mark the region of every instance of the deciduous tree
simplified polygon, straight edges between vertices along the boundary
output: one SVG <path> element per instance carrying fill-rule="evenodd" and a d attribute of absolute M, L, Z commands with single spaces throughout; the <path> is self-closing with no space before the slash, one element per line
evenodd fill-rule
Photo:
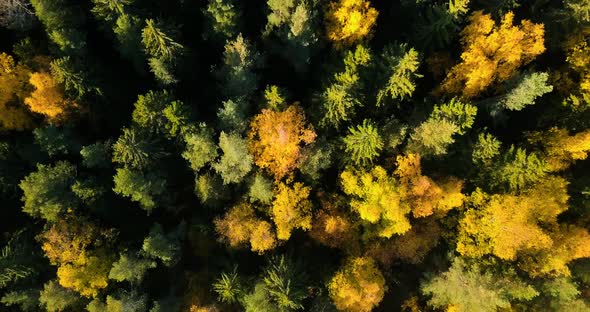
<path fill-rule="evenodd" d="M 377 20 L 378 12 L 370 6 L 370 2 L 363 0 L 339 0 L 328 3 L 328 8 L 326 14 L 326 32 L 329 40 L 333 41 L 337 47 L 342 47 L 351 45 L 362 40 L 369 36 L 372 28 Z"/>
<path fill-rule="evenodd" d="M 502 259 L 515 260 L 521 251 L 531 252 L 551 248 L 553 241 L 550 233 L 543 227 L 547 225 L 557 226 L 557 216 L 567 209 L 567 183 L 564 179 L 557 177 L 548 177 L 520 195 L 500 194 L 488 195 L 479 190 L 471 194 L 469 208 L 460 222 L 457 249 L 459 253 L 472 257 L 480 257 L 487 254 L 492 254 Z"/>
<path fill-rule="evenodd" d="M 156 173 L 150 172 L 144 174 L 142 172 L 135 169 L 123 168 L 118 168 L 114 177 L 114 186 L 113 191 L 125 197 L 129 197 L 132 201 L 138 202 L 141 208 L 145 210 L 149 213 L 157 206 L 159 197 L 165 192 L 166 180 Z"/>
<path fill-rule="evenodd" d="M 299 182 L 295 182 L 291 187 L 281 182 L 277 187 L 275 196 L 270 213 L 277 229 L 277 238 L 281 240 L 289 240 L 292 230 L 298 228 L 308 231 L 311 227 L 311 215 L 312 205 L 308 198 L 311 188 Z"/>
<path fill-rule="evenodd" d="M 28 67 L 22 64 L 16 63 L 13 57 L 5 53 L 0 53 L 0 126 L 5 129 L 16 130 L 24 130 L 32 127 L 34 123 L 32 117 L 24 103 L 25 98 L 29 95 L 30 90 L 29 83 L 29 78 L 31 71 Z"/>
<path fill-rule="evenodd" d="M 361 219 L 369 223 L 376 225 L 376 236 L 389 238 L 395 234 L 402 234 L 408 231 L 411 226 L 407 215 L 410 211 L 409 205 L 401 202 L 401 196 L 398 184 L 394 178 L 387 175 L 387 172 L 381 166 L 376 166 L 369 171 L 357 171 L 349 169 L 341 173 L 340 180 L 343 190 L 346 194 L 351 196 L 350 206 L 354 211 L 358 213 Z"/>
<path fill-rule="evenodd" d="M 31 111 L 37 113 L 44 115 L 51 122 L 59 122 L 66 118 L 66 114 L 73 109 L 78 107 L 78 104 L 64 97 L 64 89 L 49 73 L 43 72 L 38 72 L 30 75 L 30 84 L 36 89 L 24 101 Z"/>
<path fill-rule="evenodd" d="M 496 25 L 490 15 L 477 11 L 469 17 L 470 24 L 461 32 L 463 48 L 461 56 L 462 61 L 451 69 L 441 86 L 441 90 L 448 93 L 459 94 L 467 98 L 475 97 L 482 93 L 486 88 L 494 83 L 502 82 L 512 77 L 515 71 L 521 66 L 528 63 L 545 50 L 544 43 L 544 28 L 542 24 L 536 24 L 524 19 L 518 27 L 513 25 L 514 14 L 510 12 L 503 16 L 500 25 Z"/>
<path fill-rule="evenodd" d="M 249 140 L 249 146 L 250 152 L 254 157 L 254 161 L 259 167 L 267 169 L 272 173 L 277 180 L 281 179 L 296 167 L 297 161 L 301 155 L 301 145 L 310 144 L 315 140 L 316 136 L 315 132 L 306 125 L 305 118 L 303 111 L 298 105 L 291 105 L 286 110 L 278 112 L 267 109 L 263 109 L 261 113 L 255 116 L 250 125 Z"/>
<path fill-rule="evenodd" d="M 368 312 L 373 310 L 382 300 L 387 289 L 384 277 L 375 263 L 373 259 L 367 257 L 349 258 L 341 269 L 332 277 L 328 285 L 330 297 L 335 305 L 339 310 L 355 312 Z"/>

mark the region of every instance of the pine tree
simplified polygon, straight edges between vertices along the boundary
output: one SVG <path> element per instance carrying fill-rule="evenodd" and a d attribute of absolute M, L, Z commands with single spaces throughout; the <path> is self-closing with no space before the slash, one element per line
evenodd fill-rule
<path fill-rule="evenodd" d="M 549 77 L 548 73 L 531 73 L 520 78 L 517 84 L 504 98 L 501 102 L 501 105 L 505 108 L 514 111 L 520 111 L 526 106 L 535 104 L 536 99 L 544 94 L 553 91 L 553 86 L 546 84 Z"/>
<path fill-rule="evenodd" d="M 374 125 L 368 120 L 364 120 L 362 125 L 358 125 L 356 128 L 349 128 L 349 134 L 344 139 L 345 146 L 345 151 L 350 154 L 350 158 L 353 163 L 357 165 L 366 165 L 372 163 L 373 159 L 379 155 L 383 147 L 383 141 Z"/>
<path fill-rule="evenodd" d="M 387 72 L 387 81 L 384 86 L 379 91 L 377 95 L 376 106 L 382 106 L 387 97 L 393 100 L 403 100 L 411 96 L 416 88 L 415 79 L 421 77 L 417 72 L 419 66 L 418 55 L 417 51 L 412 48 L 408 49 L 404 44 L 397 47 L 389 46 L 385 48 L 382 57 L 382 65 Z"/>

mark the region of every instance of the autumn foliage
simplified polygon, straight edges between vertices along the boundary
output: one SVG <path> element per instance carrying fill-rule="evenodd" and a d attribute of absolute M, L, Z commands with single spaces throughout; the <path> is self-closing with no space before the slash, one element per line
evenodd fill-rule
<path fill-rule="evenodd" d="M 510 78 L 519 67 L 530 62 L 537 56 L 545 51 L 544 42 L 544 26 L 524 19 L 519 26 L 513 26 L 514 14 L 510 12 L 505 14 L 502 18 L 501 23 L 497 25 L 489 14 L 485 14 L 481 11 L 477 11 L 469 17 L 470 24 L 461 31 L 463 50 L 461 57 L 461 62 L 450 70 L 441 86 L 443 92 L 455 94 L 461 94 L 468 99 L 477 96 L 494 83 L 502 82 Z"/>
<path fill-rule="evenodd" d="M 69 111 L 78 105 L 72 101 L 65 98 L 63 87 L 56 82 L 49 73 L 43 72 L 39 72 L 31 74 L 29 82 L 35 89 L 28 98 L 25 99 L 25 103 L 29 108 L 33 112 L 41 114 L 47 117 L 49 121 L 58 122 L 65 117 L 68 112 Z"/>
<path fill-rule="evenodd" d="M 375 23 L 378 15 L 378 11 L 371 7 L 369 1 L 361 0 L 338 0 L 328 4 L 326 27 L 328 38 L 335 43 L 337 47 L 342 46 L 349 46 L 367 37 Z"/>
<path fill-rule="evenodd" d="M 339 310 L 355 312 L 370 312 L 382 299 L 386 290 L 385 282 L 384 278 L 373 259 L 366 257 L 348 259 L 342 268 L 332 278 L 328 286 L 330 296 L 333 300 L 334 304 Z"/>
<path fill-rule="evenodd" d="M 261 253 L 274 248 L 276 245 L 276 235 L 271 224 L 266 221 L 262 220 L 255 216 L 254 210 L 250 205 L 243 203 L 232 208 L 221 218 L 216 219 L 214 223 L 216 230 L 227 243 L 233 247 L 239 247 L 249 243 L 253 252 Z"/>
<path fill-rule="evenodd" d="M 301 149 L 302 145 L 310 144 L 315 140 L 316 136 L 315 132 L 306 124 L 303 111 L 298 105 L 293 105 L 282 111 L 275 111 L 268 109 L 263 109 L 261 113 L 255 116 L 250 125 L 249 139 L 250 141 L 249 149 L 254 158 L 256 165 L 269 170 L 277 180 L 280 179 L 296 168 L 297 161 L 301 155 Z"/>

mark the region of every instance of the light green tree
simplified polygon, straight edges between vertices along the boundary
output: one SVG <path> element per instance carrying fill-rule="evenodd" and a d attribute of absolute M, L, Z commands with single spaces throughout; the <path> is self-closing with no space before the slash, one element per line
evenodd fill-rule
<path fill-rule="evenodd" d="M 118 163 L 130 168 L 134 168 L 140 170 L 145 169 L 155 164 L 157 160 L 161 159 L 165 154 L 159 147 L 156 142 L 152 139 L 150 135 L 143 133 L 136 128 L 124 128 L 123 133 L 112 146 L 113 152 L 112 159 L 114 163 Z"/>
<path fill-rule="evenodd" d="M 146 272 L 150 269 L 156 267 L 156 263 L 154 261 L 135 256 L 131 254 L 122 253 L 119 258 L 119 260 L 114 262 L 112 267 L 109 273 L 109 278 L 120 282 L 127 281 L 133 284 L 137 284 L 141 282 Z"/>
<path fill-rule="evenodd" d="M 69 309 L 75 309 L 79 302 L 80 297 L 72 290 L 61 287 L 56 281 L 50 281 L 45 284 L 43 289 L 40 293 L 39 301 L 41 306 L 45 308 L 49 312 L 58 312 L 63 311 Z"/>
<path fill-rule="evenodd" d="M 552 91 L 553 87 L 547 83 L 549 76 L 547 73 L 531 73 L 521 77 L 514 88 L 502 99 L 501 104 L 503 108 L 514 111 L 520 111 L 526 106 L 535 104 L 536 99 L 544 94 Z"/>
<path fill-rule="evenodd" d="M 221 132 L 219 140 L 219 146 L 222 151 L 222 155 L 218 162 L 215 163 L 211 166 L 221 175 L 224 184 L 235 183 L 239 183 L 252 170 L 253 164 L 253 157 L 248 152 L 248 142 L 238 134 L 234 133 L 226 134 L 225 132 Z"/>
<path fill-rule="evenodd" d="M 491 165 L 493 159 L 500 154 L 501 142 L 497 138 L 492 135 L 488 133 L 480 133 L 477 141 L 473 147 L 472 156 L 472 160 L 474 164 L 479 165 Z"/>
<path fill-rule="evenodd" d="M 380 61 L 382 69 L 385 71 L 384 76 L 386 80 L 383 87 L 378 91 L 376 102 L 376 106 L 383 106 L 386 99 L 395 100 L 402 100 L 411 97 L 416 87 L 415 79 L 422 77 L 417 71 L 419 66 L 418 52 L 412 48 L 409 48 L 403 44 L 398 46 L 387 46 L 384 50 Z"/>
<path fill-rule="evenodd" d="M 514 191 L 522 190 L 540 180 L 546 176 L 548 169 L 546 163 L 534 153 L 527 153 L 525 149 L 519 148 L 512 146 L 507 151 L 503 153 L 502 157 L 497 163 L 497 168 L 491 171 L 491 184 L 496 187 Z"/>
<path fill-rule="evenodd" d="M 36 171 L 31 173 L 22 180 L 19 186 L 23 191 L 22 201 L 24 202 L 23 211 L 33 217 L 42 218 L 51 221 L 57 221 L 61 215 L 69 209 L 75 208 L 77 202 L 75 196 L 71 190 L 71 186 L 75 182 L 76 174 L 76 167 L 65 161 L 58 161 L 54 166 L 38 164 Z"/>
<path fill-rule="evenodd" d="M 344 60 L 344 71 L 336 73 L 331 84 L 325 89 L 321 95 L 322 109 L 323 116 L 320 124 L 327 126 L 331 126 L 337 128 L 343 123 L 351 119 L 355 114 L 356 108 L 363 105 L 357 93 L 362 87 L 362 83 L 359 72 L 370 64 L 372 57 L 369 49 L 361 45 L 357 45 L 354 51 L 347 51 Z"/>
<path fill-rule="evenodd" d="M 370 120 L 364 120 L 362 124 L 355 127 L 349 128 L 349 134 L 344 138 L 345 148 L 345 152 L 350 153 L 350 157 L 353 163 L 357 165 L 364 165 L 372 163 L 373 159 L 378 156 L 383 147 L 383 141 L 376 128 Z"/>
<path fill-rule="evenodd" d="M 161 225 L 156 223 L 151 229 L 149 235 L 144 239 L 142 248 L 146 255 L 152 258 L 161 260 L 164 265 L 169 266 L 173 266 L 180 260 L 181 252 L 180 248 L 181 248 L 179 239 L 184 232 L 184 223 L 181 223 L 176 230 L 165 234 Z"/>
<path fill-rule="evenodd" d="M 32 0 L 31 3 L 34 9 L 35 14 L 44 26 L 48 36 L 54 44 L 56 44 L 61 52 L 67 55 L 78 55 L 84 52 L 86 45 L 86 36 L 82 29 L 84 30 L 82 18 L 83 15 L 76 11 L 75 6 L 69 5 L 65 0 Z"/>
<path fill-rule="evenodd" d="M 146 210 L 149 214 L 157 205 L 158 197 L 164 194 L 165 190 L 166 182 L 162 177 L 155 173 L 151 172 L 145 174 L 134 169 L 122 168 L 118 168 L 114 177 L 114 186 L 113 191 L 125 197 L 129 197 L 132 201 L 138 202 L 142 209 Z"/>
<path fill-rule="evenodd" d="M 241 14 L 234 0 L 209 0 L 207 6 L 203 9 L 203 13 L 206 17 L 209 29 L 214 35 L 226 39 L 230 39 L 236 36 L 238 32 L 238 24 Z"/>
<path fill-rule="evenodd" d="M 235 267 L 233 271 L 229 273 L 222 272 L 221 276 L 213 283 L 213 289 L 217 295 L 220 301 L 226 303 L 236 303 L 241 298 L 242 292 L 242 287 L 240 279 L 237 273 L 237 267 Z"/>
<path fill-rule="evenodd" d="M 197 172 L 207 164 L 214 160 L 218 154 L 218 149 L 213 140 L 213 131 L 207 128 L 205 124 L 201 122 L 201 124 L 185 134 L 184 138 L 186 145 L 185 149 L 182 154 L 182 157 L 188 161 L 194 172 Z"/>
<path fill-rule="evenodd" d="M 460 258 L 455 258 L 448 270 L 437 275 L 428 280 L 421 285 L 421 292 L 431 297 L 427 304 L 436 309 L 450 307 L 459 312 L 492 312 L 502 308 L 511 308 L 511 301 L 518 300 L 530 300 L 539 294 L 533 287 L 520 279 L 513 270 L 500 274 L 487 272 L 476 265 L 469 265 Z"/>
<path fill-rule="evenodd" d="M 217 73 L 222 82 L 221 85 L 222 91 L 226 98 L 231 99 L 238 97 L 249 97 L 255 90 L 259 79 L 253 70 L 259 63 L 259 56 L 248 41 L 240 33 L 235 39 L 227 41 L 224 48 L 223 59 L 223 64 Z"/>

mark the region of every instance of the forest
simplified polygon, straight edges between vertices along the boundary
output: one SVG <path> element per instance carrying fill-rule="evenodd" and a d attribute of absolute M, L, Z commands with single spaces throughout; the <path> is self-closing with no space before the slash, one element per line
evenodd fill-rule
<path fill-rule="evenodd" d="M 590 15 L 590 0 L 0 0 L 0 311 L 51 312 L 381 312 L 539 312 L 590 312 Z"/>

